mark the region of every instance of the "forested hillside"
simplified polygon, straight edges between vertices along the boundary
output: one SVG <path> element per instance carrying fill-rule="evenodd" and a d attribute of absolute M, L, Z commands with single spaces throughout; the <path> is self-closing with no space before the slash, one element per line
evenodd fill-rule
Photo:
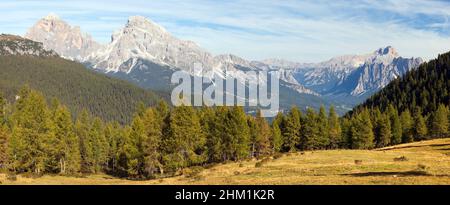
<path fill-rule="evenodd" d="M 41 91 L 49 101 L 53 98 L 58 98 L 63 103 L 69 107 L 74 114 L 80 113 L 83 108 L 87 108 L 90 113 L 105 120 L 115 120 L 122 123 L 129 122 L 138 103 L 141 101 L 148 105 L 154 104 L 158 96 L 150 91 L 147 91 L 124 81 L 111 78 L 88 70 L 81 64 L 55 57 L 15 56 L 0 56 L 0 91 L 5 94 L 9 101 L 14 100 L 16 94 L 22 86 L 27 85 L 34 89 Z"/>
<path fill-rule="evenodd" d="M 371 97 L 364 103 L 356 108 L 354 110 L 359 110 L 364 107 L 369 108 L 373 108 L 377 107 L 384 111 L 390 103 L 400 111 L 409 110 L 411 111 L 418 107 L 425 113 L 428 113 L 436 110 L 440 104 L 449 105 L 450 103 L 450 52 L 441 55 L 436 59 L 423 64 L 416 69 L 407 73 L 406 75 L 393 81 L 387 86 L 379 92 Z"/>

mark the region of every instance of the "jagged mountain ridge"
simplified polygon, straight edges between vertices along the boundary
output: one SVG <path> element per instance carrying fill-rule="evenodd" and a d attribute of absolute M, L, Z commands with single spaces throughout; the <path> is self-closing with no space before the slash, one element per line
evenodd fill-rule
<path fill-rule="evenodd" d="M 307 96 L 318 96 L 337 105 L 342 104 L 353 105 L 358 103 L 371 93 L 383 87 L 392 80 L 421 63 L 422 59 L 407 59 L 400 57 L 393 47 L 382 48 L 372 53 L 363 55 L 349 55 L 336 57 L 321 63 L 300 63 L 287 61 L 279 59 L 270 59 L 262 61 L 249 61 L 230 54 L 214 56 L 193 42 L 179 39 L 173 36 L 161 26 L 144 17 L 138 16 L 131 16 L 124 27 L 113 34 L 111 38 L 111 42 L 100 49 L 95 50 L 83 58 L 69 57 L 84 63 L 95 70 L 128 80 L 146 88 L 157 89 L 167 89 L 171 87 L 165 83 L 170 82 L 170 74 L 177 70 L 184 70 L 195 76 L 204 75 L 194 69 L 196 63 L 201 64 L 203 68 L 220 76 L 229 75 L 242 80 L 242 76 L 239 71 L 246 71 L 277 70 L 281 80 L 281 86 Z M 52 47 L 53 39 L 44 39 L 44 45 Z M 56 19 L 62 22 L 61 18 L 47 17 L 43 19 Z M 54 23 L 53 26 L 64 25 L 67 23 Z M 26 34 L 30 38 L 37 39 L 31 35 Z M 32 28 L 29 30 L 39 30 L 39 28 Z M 344 100 L 334 101 L 338 98 Z M 290 102 L 294 104 L 299 102 Z"/>
<path fill-rule="evenodd" d="M 25 35 L 25 38 L 35 41 L 43 43 L 45 49 L 57 51 L 56 52 L 61 56 L 70 60 L 85 61 L 87 56 L 96 51 L 103 48 L 103 46 L 95 41 L 90 35 L 82 32 L 79 26 L 71 26 L 55 14 L 49 14 L 49 15 L 39 20 L 34 26 L 29 29 Z"/>

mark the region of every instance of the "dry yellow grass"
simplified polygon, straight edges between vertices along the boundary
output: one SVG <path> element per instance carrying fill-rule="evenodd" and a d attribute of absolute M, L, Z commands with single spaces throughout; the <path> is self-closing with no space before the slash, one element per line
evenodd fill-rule
<path fill-rule="evenodd" d="M 260 167 L 255 167 L 256 160 L 234 163 L 220 164 L 204 170 L 199 174 L 192 176 L 181 176 L 162 179 L 143 181 L 133 181 L 115 178 L 105 175 L 94 175 L 83 178 L 56 176 L 45 176 L 38 178 L 25 178 L 19 175 L 16 181 L 7 180 L 4 174 L 0 175 L 1 184 L 115 184 L 119 185 L 132 184 L 225 184 L 319 184 L 364 184 L 441 184 L 450 185 L 450 138 L 412 143 L 370 151 L 364 150 L 342 150 L 320 151 L 286 154 L 282 158 L 269 160 Z M 362 160 L 362 164 L 356 164 L 354 160 Z"/>

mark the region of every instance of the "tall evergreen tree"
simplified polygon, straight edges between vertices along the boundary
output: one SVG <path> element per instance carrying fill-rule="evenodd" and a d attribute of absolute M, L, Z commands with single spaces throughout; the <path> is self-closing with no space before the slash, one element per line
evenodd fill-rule
<path fill-rule="evenodd" d="M 9 130 L 8 130 L 7 126 L 3 125 L 0 125 L 0 170 L 7 168 L 7 165 L 9 160 L 8 151 L 7 153 L 8 147 L 8 143 L 10 136 Z"/>
<path fill-rule="evenodd" d="M 271 130 L 269 125 L 266 120 L 262 117 L 261 112 L 262 111 L 258 110 L 256 115 L 255 122 L 256 123 L 257 133 L 255 141 L 256 146 L 256 150 L 255 156 L 257 157 L 270 155 L 272 152 L 270 140 L 271 134 Z"/>
<path fill-rule="evenodd" d="M 163 158 L 164 165 L 171 171 L 176 171 L 182 168 L 189 166 L 201 164 L 205 161 L 205 157 L 204 146 L 206 141 L 201 129 L 200 121 L 195 110 L 189 106 L 181 106 L 174 108 L 169 117 L 169 136 L 164 136 L 162 144 Z"/>
<path fill-rule="evenodd" d="M 220 107 L 213 109 L 208 107 L 204 107 L 202 114 L 201 121 L 203 132 L 206 137 L 207 157 L 209 162 L 221 162 L 224 158 L 224 141 L 223 143 L 224 137 L 224 122 L 227 118 L 228 110 L 226 107 Z"/>
<path fill-rule="evenodd" d="M 158 112 L 153 108 L 148 108 L 145 112 L 142 119 L 144 126 L 145 135 L 146 139 L 145 139 L 143 148 L 144 156 L 144 172 L 145 176 L 150 177 L 154 177 L 157 172 L 163 172 L 161 161 L 160 150 L 159 148 L 161 143 L 162 135 L 162 128 L 159 120 L 158 119 Z"/>
<path fill-rule="evenodd" d="M 247 122 L 247 118 L 245 113 L 243 107 L 234 106 L 230 109 L 226 119 L 224 123 L 224 138 L 223 138 L 225 154 L 225 160 L 239 160 L 244 159 L 250 156 L 250 151 L 249 147 L 250 141 L 250 133 L 249 128 Z"/>
<path fill-rule="evenodd" d="M 408 143 L 414 141 L 413 125 L 414 121 L 409 110 L 408 109 L 401 113 L 400 119 L 402 126 L 403 131 L 402 132 L 402 142 L 404 143 Z"/>
<path fill-rule="evenodd" d="M 282 113 L 278 113 L 272 123 L 272 130 L 271 141 L 273 152 L 280 152 L 282 148 L 283 143 L 282 130 L 282 126 L 284 119 L 284 117 Z"/>
<path fill-rule="evenodd" d="M 57 166 L 53 168 L 63 174 L 72 174 L 80 171 L 80 163 L 79 140 L 75 134 L 71 115 L 68 109 L 58 103 L 54 108 L 53 113 L 53 122 L 52 131 L 54 135 L 51 144 L 51 153 L 52 155 L 51 160 L 55 162 Z"/>
<path fill-rule="evenodd" d="M 10 154 L 12 162 L 12 169 L 18 172 L 32 172 L 38 174 L 45 172 L 48 150 L 51 146 L 48 141 L 52 138 L 50 115 L 45 99 L 41 94 L 26 87 L 21 89 L 18 95 L 19 96 L 14 108 L 12 136 L 9 145 Z"/>
<path fill-rule="evenodd" d="M 288 152 L 296 151 L 296 147 L 300 144 L 301 133 L 300 135 L 301 123 L 301 114 L 297 107 L 292 107 L 289 113 L 286 117 L 283 135 L 284 140 L 283 149 Z"/>
<path fill-rule="evenodd" d="M 390 144 L 394 145 L 397 144 L 401 143 L 402 139 L 402 127 L 397 109 L 392 105 L 389 105 L 388 108 L 388 115 L 390 120 L 391 128 L 391 132 L 392 136 L 390 142 Z"/>
<path fill-rule="evenodd" d="M 329 128 L 328 133 L 330 142 L 329 143 L 329 148 L 334 149 L 339 148 L 342 144 L 343 140 L 342 139 L 342 131 L 339 119 L 339 117 L 336 112 L 334 106 L 331 106 L 329 111 L 328 122 Z"/>
<path fill-rule="evenodd" d="M 426 123 L 426 121 L 422 115 L 421 109 L 420 108 L 416 108 L 414 114 L 414 131 L 415 139 L 416 141 L 425 139 L 427 138 L 428 130 Z"/>
<path fill-rule="evenodd" d="M 352 118 L 352 124 L 350 130 L 351 134 L 351 148 L 356 149 L 370 149 L 374 147 L 374 138 L 372 122 L 371 121 L 369 112 L 367 109 L 363 109 L 361 113 L 359 113 Z"/>
<path fill-rule="evenodd" d="M 322 148 L 320 147 L 319 138 L 320 133 L 319 126 L 319 122 L 318 117 L 314 110 L 310 108 L 308 108 L 306 114 L 305 119 L 303 122 L 301 132 L 302 137 L 301 138 L 301 148 L 304 150 L 310 150 Z"/>
<path fill-rule="evenodd" d="M 75 132 L 79 139 L 79 148 L 81 163 L 80 171 L 84 173 L 91 173 L 95 171 L 94 168 L 94 150 L 95 148 L 93 143 L 91 139 L 90 138 L 91 122 L 91 118 L 88 113 L 87 110 L 83 110 L 79 115 L 76 121 L 75 126 Z"/>
<path fill-rule="evenodd" d="M 392 136 L 391 129 L 391 122 L 388 115 L 383 113 L 383 114 L 380 113 L 375 124 L 375 143 L 376 141 L 375 147 L 379 148 L 387 146 L 391 143 Z"/>
<path fill-rule="evenodd" d="M 440 104 L 437 110 L 432 114 L 431 123 L 431 135 L 434 137 L 447 137 L 448 133 L 449 122 L 448 119 L 448 108 L 442 104 Z"/>
<path fill-rule="evenodd" d="M 104 127 L 103 123 L 100 118 L 94 118 L 89 134 L 89 139 L 91 142 L 93 149 L 93 156 L 94 162 L 93 167 L 95 172 L 97 173 L 102 171 L 107 167 L 107 163 L 108 159 L 107 160 L 109 146 L 108 148 L 108 143 L 105 137 Z"/>
<path fill-rule="evenodd" d="M 6 121 L 6 100 L 0 92 L 0 125 L 3 125 Z"/>

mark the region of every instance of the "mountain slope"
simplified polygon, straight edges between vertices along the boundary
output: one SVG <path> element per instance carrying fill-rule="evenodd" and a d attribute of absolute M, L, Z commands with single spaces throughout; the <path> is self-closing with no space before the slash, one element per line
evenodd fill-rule
<path fill-rule="evenodd" d="M 390 104 L 394 105 L 400 111 L 407 109 L 414 110 L 416 106 L 420 107 L 425 114 L 436 110 L 439 104 L 450 105 L 450 52 L 438 56 L 438 58 L 422 64 L 416 69 L 408 72 L 402 77 L 394 80 L 383 89 L 371 97 L 365 102 L 354 109 L 356 110 L 361 109 L 364 107 L 377 107 L 382 110 Z"/>
<path fill-rule="evenodd" d="M 106 120 L 116 120 L 122 123 L 128 122 L 131 118 L 139 100 L 148 105 L 153 104 L 159 97 L 155 94 L 140 88 L 124 81 L 111 78 L 87 69 L 81 64 L 54 56 L 43 55 L 49 52 L 44 50 L 41 43 L 38 43 L 15 36 L 2 35 L 0 38 L 0 77 L 0 92 L 5 93 L 8 99 L 12 101 L 18 90 L 23 86 L 27 84 L 32 88 L 41 91 L 49 99 L 55 97 L 59 99 L 70 108 L 73 113 L 78 113 L 84 108 L 88 109 L 93 115 L 98 116 Z M 30 51 L 22 54 L 13 54 L 5 55 L 4 53 L 12 48 L 3 45 L 33 45 L 31 48 L 23 46 L 22 50 Z"/>

